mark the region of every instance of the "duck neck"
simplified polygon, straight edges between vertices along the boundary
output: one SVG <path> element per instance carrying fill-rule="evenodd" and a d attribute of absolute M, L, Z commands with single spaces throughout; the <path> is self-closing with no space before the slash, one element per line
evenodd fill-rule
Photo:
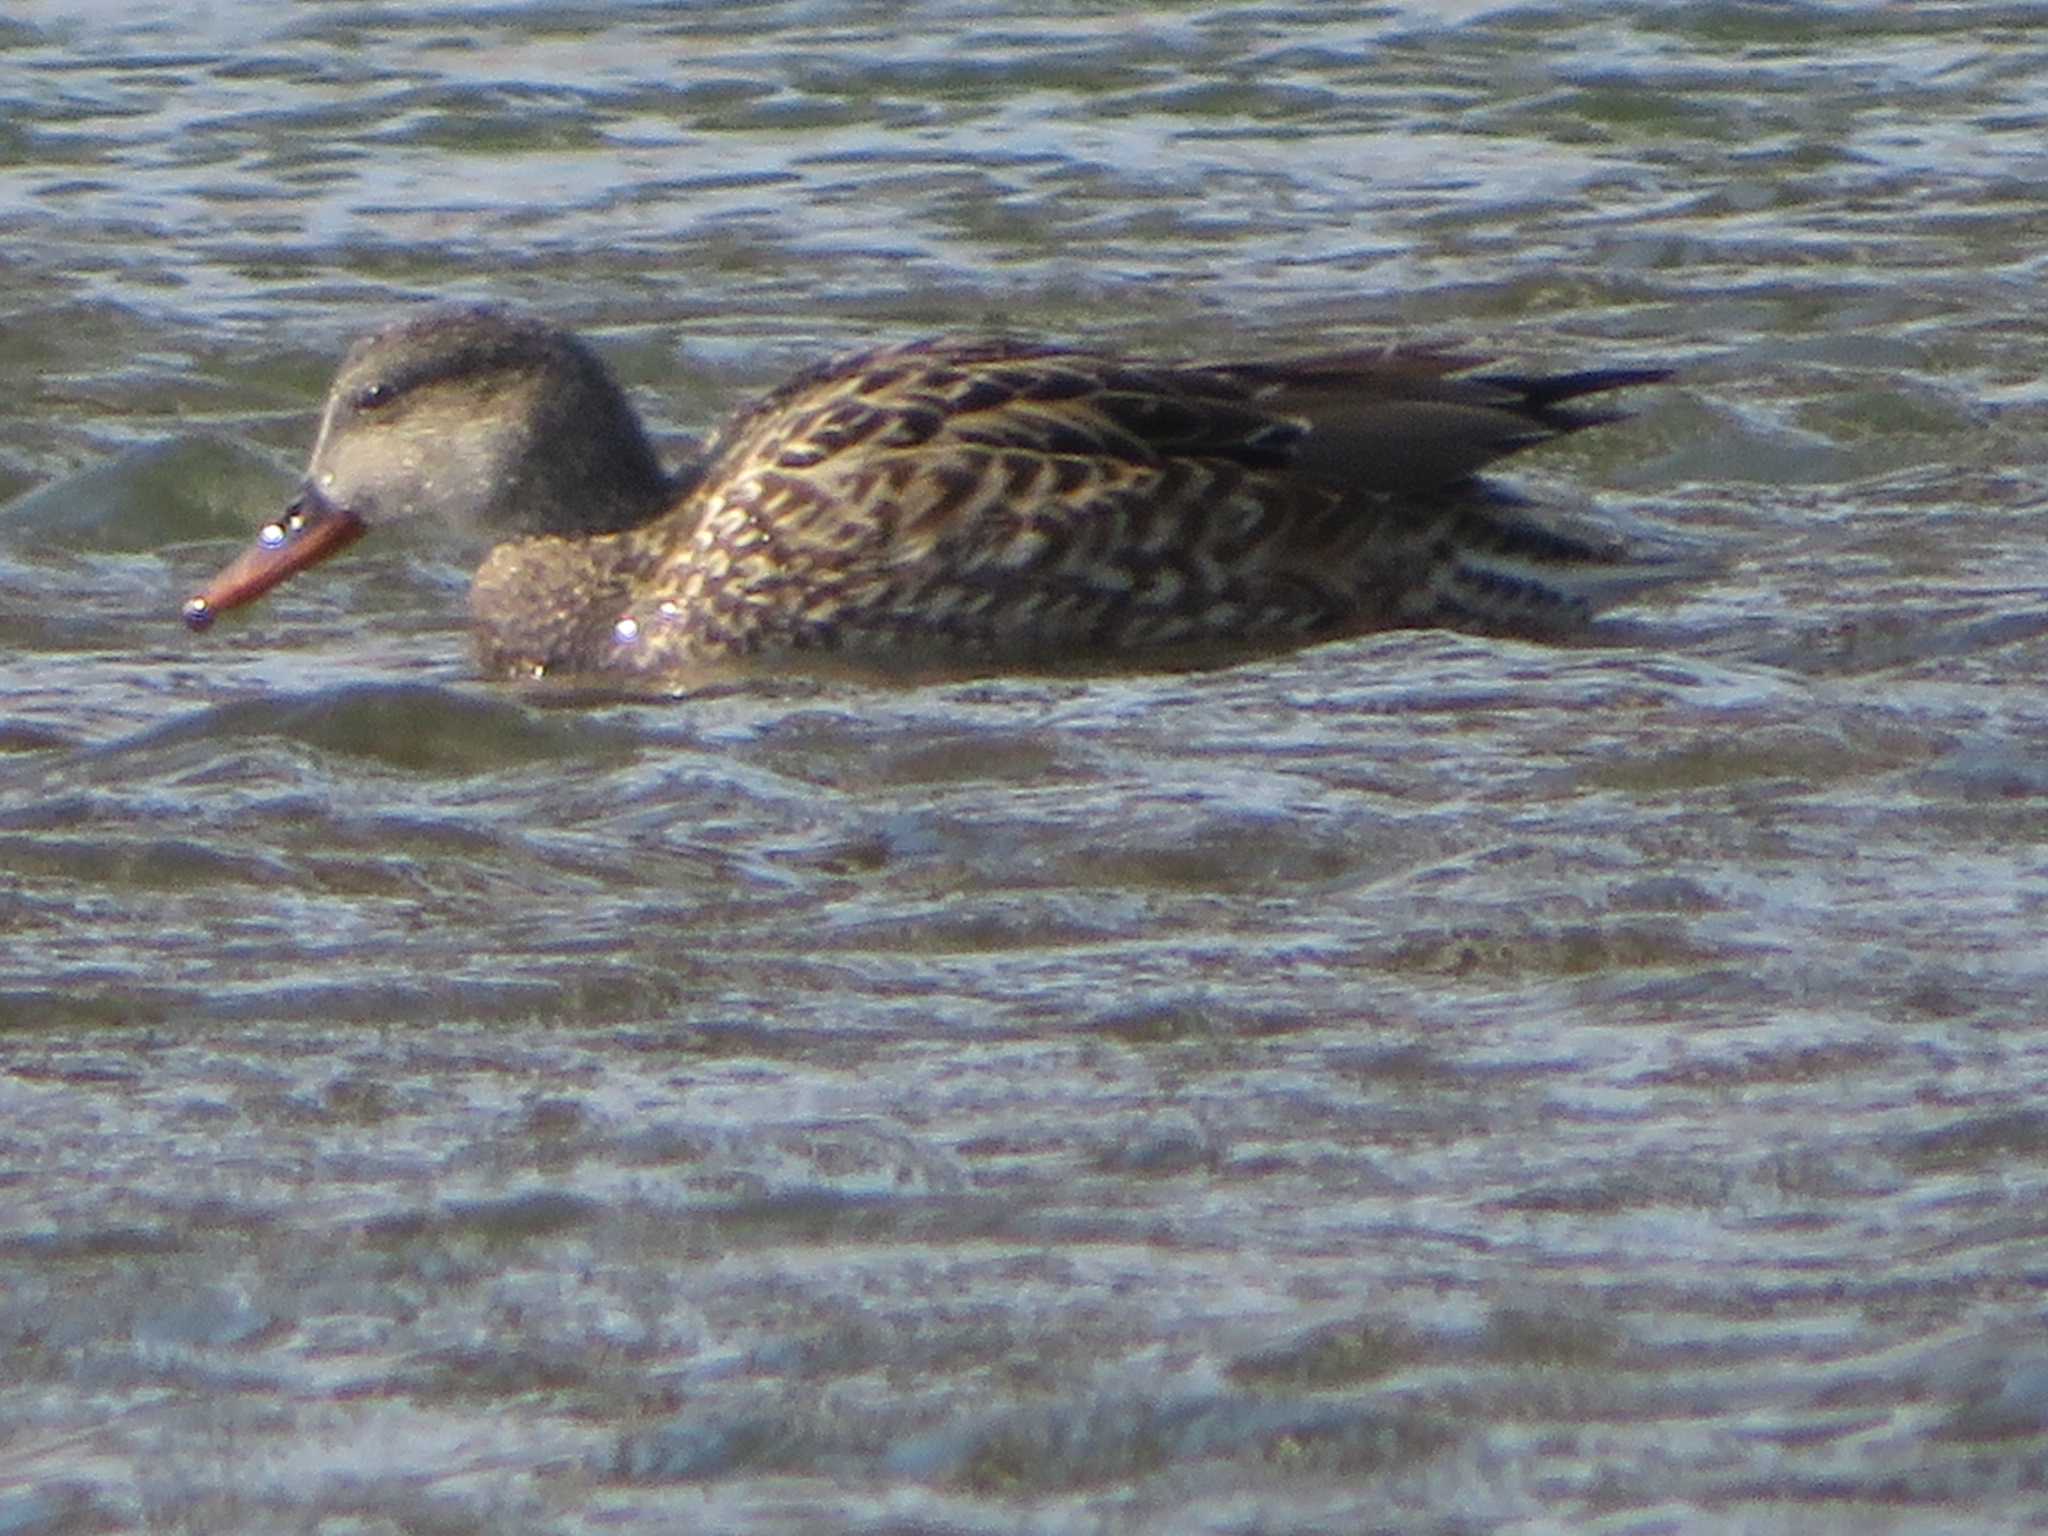
<path fill-rule="evenodd" d="M 533 513 L 502 530 L 515 535 L 552 535 L 574 539 L 621 532 L 651 522 L 671 505 L 675 494 L 673 478 L 665 472 L 638 422 L 627 418 L 615 422 L 588 424 L 575 438 L 553 436 L 549 450 L 537 456 L 534 470 L 539 482 L 520 502 Z"/>

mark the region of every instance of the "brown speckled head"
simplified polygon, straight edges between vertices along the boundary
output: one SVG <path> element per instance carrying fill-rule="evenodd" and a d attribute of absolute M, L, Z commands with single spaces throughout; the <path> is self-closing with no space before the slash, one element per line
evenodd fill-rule
<path fill-rule="evenodd" d="M 359 341 L 347 352 L 329 392 L 303 487 L 282 518 L 264 526 L 255 545 L 185 606 L 186 621 L 197 629 L 388 522 L 423 515 L 439 518 L 491 542 L 533 535 L 584 537 L 629 527 L 661 512 L 671 488 L 633 410 L 602 361 L 581 341 L 557 327 L 491 307 L 441 307 L 407 318 Z"/>

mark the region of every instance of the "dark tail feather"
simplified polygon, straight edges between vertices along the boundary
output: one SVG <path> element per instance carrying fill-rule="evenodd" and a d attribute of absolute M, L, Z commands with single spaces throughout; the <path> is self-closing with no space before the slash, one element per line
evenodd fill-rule
<path fill-rule="evenodd" d="M 1565 403 L 1587 396 L 1668 380 L 1674 374 L 1670 368 L 1609 367 L 1551 375 L 1519 375 L 1483 374 L 1472 376 L 1472 381 L 1510 393 L 1527 413 L 1553 431 L 1569 432 L 1619 419 L 1626 413 L 1608 408 L 1564 409 Z"/>

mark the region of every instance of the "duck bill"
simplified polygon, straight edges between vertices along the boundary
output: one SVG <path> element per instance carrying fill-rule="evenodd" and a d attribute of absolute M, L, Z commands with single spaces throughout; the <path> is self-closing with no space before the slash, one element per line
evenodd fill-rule
<path fill-rule="evenodd" d="M 256 544 L 222 569 L 202 591 L 187 601 L 182 612 L 187 625 L 194 630 L 205 630 L 219 614 L 250 603 L 294 575 L 347 547 L 363 534 L 366 526 L 353 511 L 332 504 L 309 485 L 292 502 L 281 517 L 261 528 Z"/>

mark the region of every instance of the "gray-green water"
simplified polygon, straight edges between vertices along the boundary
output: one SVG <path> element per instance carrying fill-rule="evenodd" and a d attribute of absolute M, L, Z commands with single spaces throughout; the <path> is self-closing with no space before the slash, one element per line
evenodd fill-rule
<path fill-rule="evenodd" d="M 0 25 L 0 1057 L 0 1530 L 15 1532 L 1958 1532 L 2048 1523 L 2048 452 L 2047 18 L 2036 5 L 194 5 L 153 21 L 128 4 L 28 1 Z M 1613 645 L 1556 650 L 1430 634 L 1376 636 L 1223 672 L 879 690 L 797 680 L 635 706 L 529 696 L 473 679 L 460 623 L 465 571 L 438 551 L 373 540 L 200 640 L 177 625 L 178 601 L 278 505 L 339 347 L 401 305 L 449 295 L 511 299 L 586 327 L 678 435 L 803 361 L 857 341 L 993 325 L 1159 352 L 1243 355 L 1408 336 L 1469 344 L 1536 366 L 1659 359 L 1684 370 L 1627 424 L 1547 451 L 1523 476 L 1725 545 L 1727 574 L 1634 611 Z"/>

